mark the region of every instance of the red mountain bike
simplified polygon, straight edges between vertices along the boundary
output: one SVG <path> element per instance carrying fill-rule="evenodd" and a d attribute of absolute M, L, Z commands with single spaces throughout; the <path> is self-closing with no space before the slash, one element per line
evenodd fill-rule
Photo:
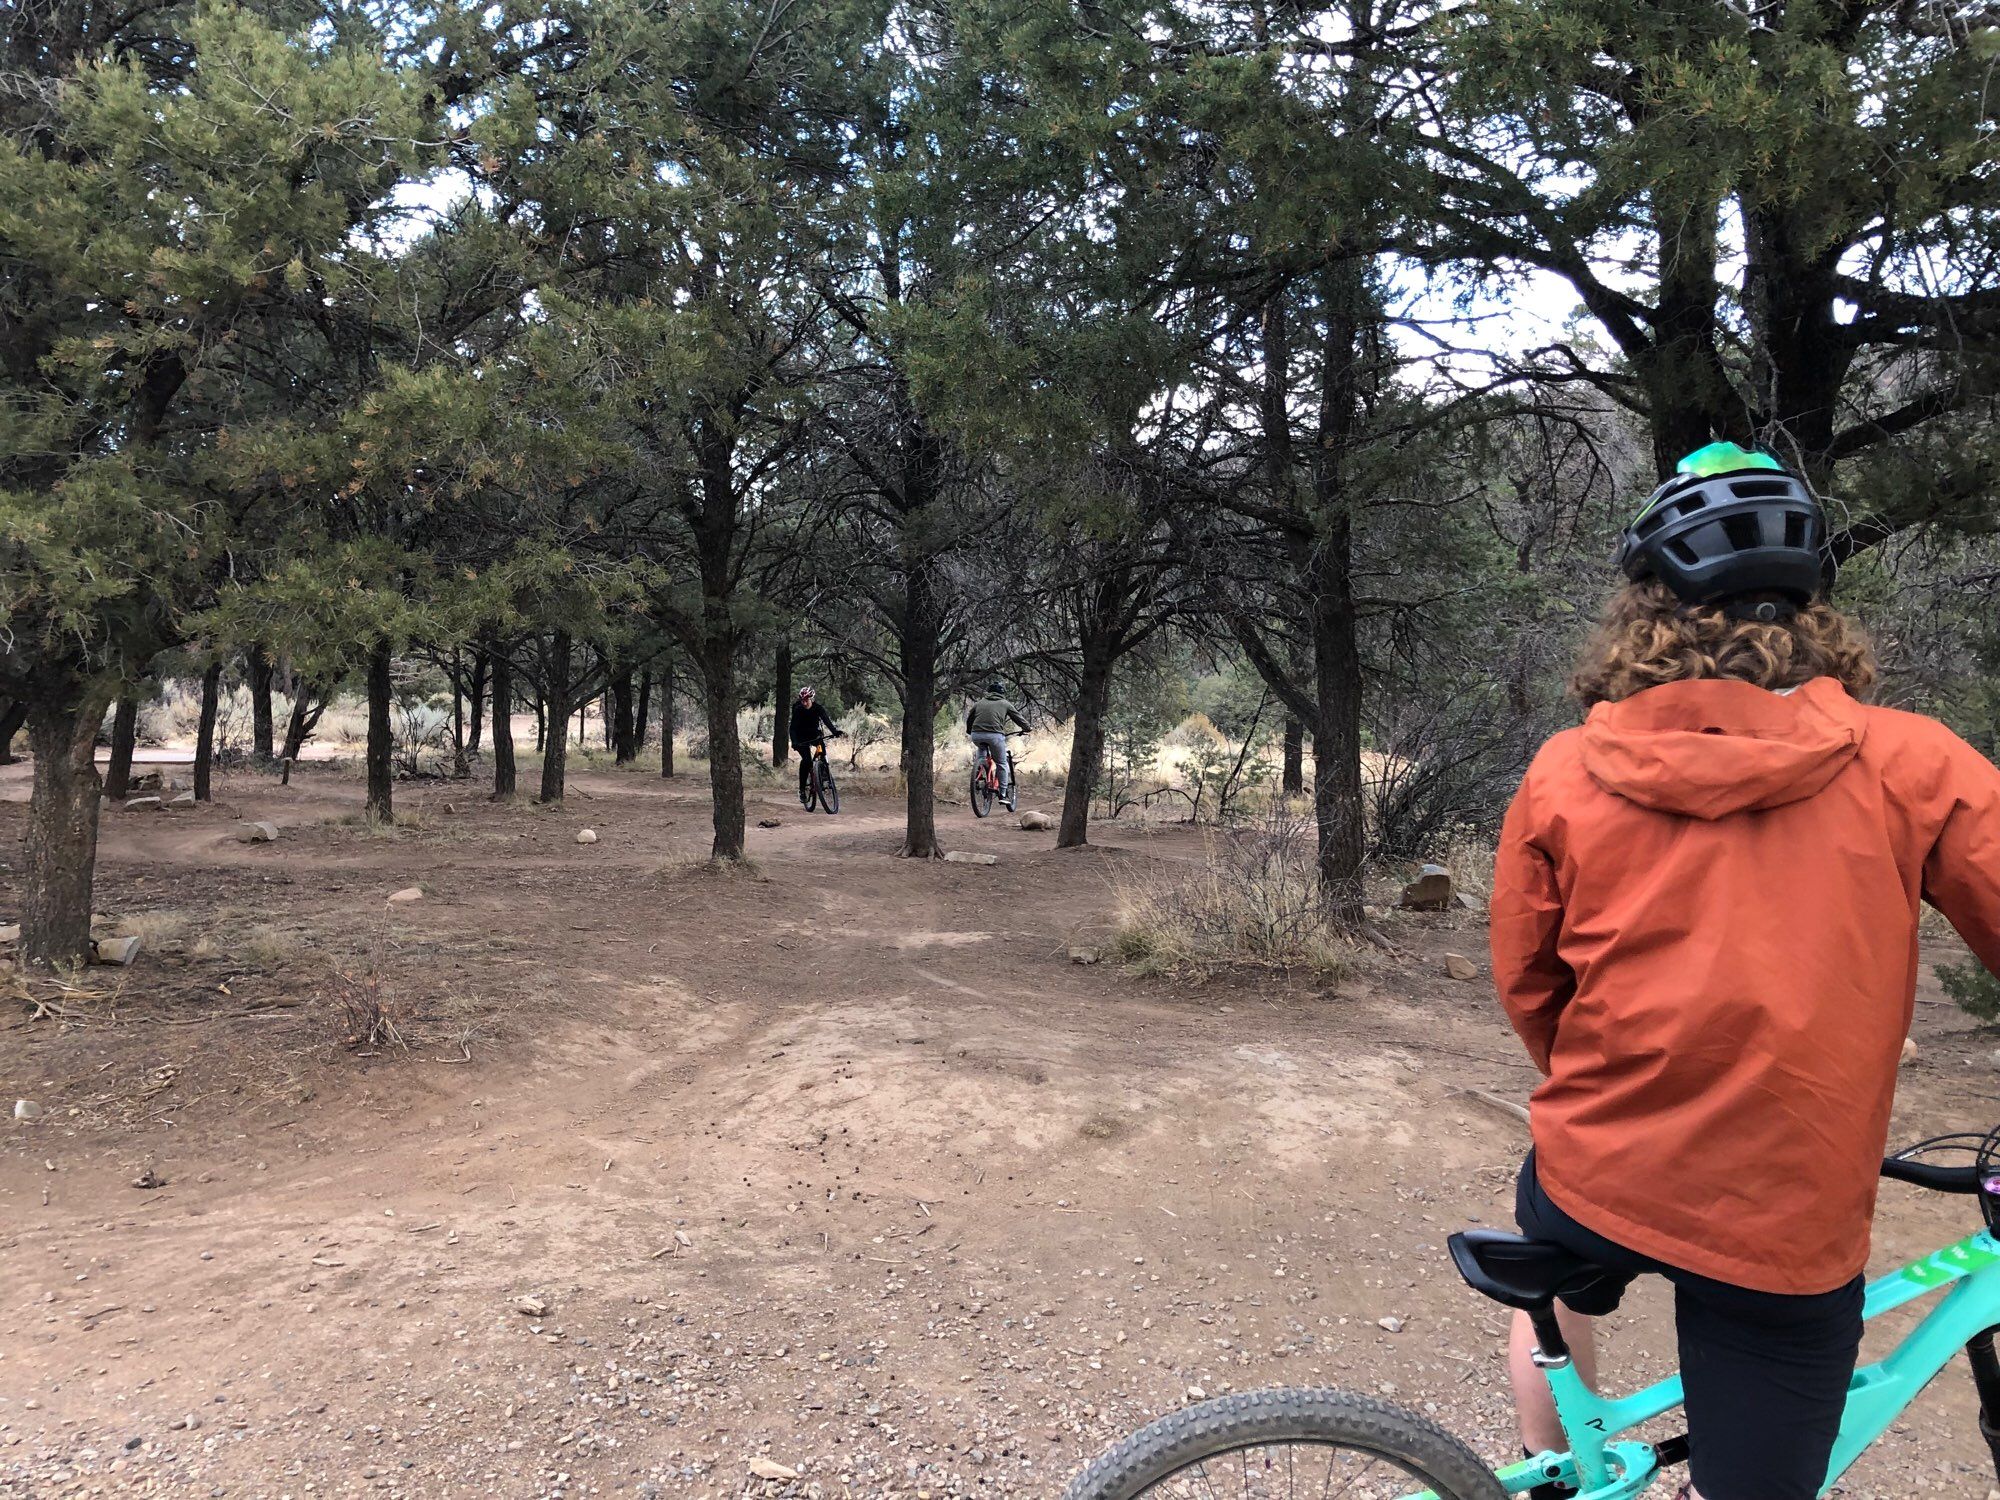
<path fill-rule="evenodd" d="M 1012 752 L 1009 747 L 1006 783 L 1006 794 L 1002 797 L 1002 781 L 1000 768 L 989 748 L 980 745 L 971 776 L 970 801 L 975 817 L 984 818 L 990 814 L 995 801 L 999 799 L 1009 813 L 1016 810 L 1018 803 L 1018 784 Z"/>

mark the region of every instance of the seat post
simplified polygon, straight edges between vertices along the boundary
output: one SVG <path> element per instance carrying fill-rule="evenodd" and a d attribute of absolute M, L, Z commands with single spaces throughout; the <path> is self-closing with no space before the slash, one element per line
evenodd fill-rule
<path fill-rule="evenodd" d="M 1557 1368 L 1567 1366 L 1570 1361 L 1570 1352 L 1551 1302 L 1527 1310 L 1534 1332 L 1537 1346 L 1534 1355 L 1534 1363 L 1541 1368 Z"/>

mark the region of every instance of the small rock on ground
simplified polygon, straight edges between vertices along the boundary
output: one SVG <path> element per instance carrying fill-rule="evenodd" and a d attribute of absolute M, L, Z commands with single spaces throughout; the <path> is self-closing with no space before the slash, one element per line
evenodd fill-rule
<path fill-rule="evenodd" d="M 998 857 L 992 854 L 961 851 L 949 851 L 944 856 L 945 861 L 962 864 L 993 865 L 998 864 Z"/>
<path fill-rule="evenodd" d="M 405 903 L 422 899 L 424 893 L 420 886 L 411 886 L 392 893 L 387 899 L 390 903 Z"/>
<path fill-rule="evenodd" d="M 1479 971 L 1473 961 L 1464 955 L 1456 953 L 1447 953 L 1444 957 L 1445 968 L 1448 975 L 1455 980 L 1468 981 L 1475 979 Z"/>
<path fill-rule="evenodd" d="M 595 830 L 588 828 L 584 828 L 575 835 L 575 842 L 580 845 L 596 844 L 599 837 Z"/>

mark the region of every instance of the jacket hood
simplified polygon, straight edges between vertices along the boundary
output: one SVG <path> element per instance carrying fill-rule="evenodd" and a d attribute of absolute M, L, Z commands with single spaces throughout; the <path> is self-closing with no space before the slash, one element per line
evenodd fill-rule
<path fill-rule="evenodd" d="M 1740 812 L 1773 808 L 1809 798 L 1825 788 L 1857 754 L 1866 732 L 1865 713 L 1834 678 L 1813 678 L 1788 696 L 1735 680 L 1704 679 L 1665 684 L 1592 709 L 1581 732 L 1583 764 L 1593 779 L 1612 793 L 1651 809 L 1713 821 Z"/>

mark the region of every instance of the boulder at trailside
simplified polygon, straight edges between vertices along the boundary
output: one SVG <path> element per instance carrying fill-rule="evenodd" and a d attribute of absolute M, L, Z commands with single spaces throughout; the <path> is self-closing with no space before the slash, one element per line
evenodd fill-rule
<path fill-rule="evenodd" d="M 165 805 L 170 808 L 191 807 L 196 806 L 196 796 L 191 790 L 179 794 L 170 799 Z"/>
<path fill-rule="evenodd" d="M 237 834 L 238 841 L 245 843 L 256 843 L 277 841 L 280 833 L 276 825 L 267 821 L 258 821 L 244 824 Z"/>
<path fill-rule="evenodd" d="M 116 966 L 126 966 L 135 961 L 141 948 L 140 938 L 135 937 L 109 937 L 94 939 L 91 945 L 91 961 L 99 965 Z"/>
<path fill-rule="evenodd" d="M 1449 871 L 1439 865 L 1425 865 L 1418 878 L 1403 889 L 1400 906 L 1411 910 L 1440 912 L 1452 907 L 1455 895 L 1455 886 Z"/>
<path fill-rule="evenodd" d="M 152 811 L 160 809 L 163 805 L 162 798 L 156 795 L 128 797 L 122 804 L 124 811 Z"/>
<path fill-rule="evenodd" d="M 963 864 L 994 865 L 998 863 L 998 857 L 992 854 L 957 851 L 949 851 L 943 857 L 948 862 Z"/>
<path fill-rule="evenodd" d="M 386 899 L 391 903 L 405 903 L 421 900 L 424 894 L 420 886 L 412 886 L 394 892 Z"/>
<path fill-rule="evenodd" d="M 1037 811 L 1030 811 L 1020 814 L 1019 825 L 1023 830 L 1034 831 L 1046 831 L 1055 829 L 1058 825 L 1056 819 L 1045 813 Z"/>

